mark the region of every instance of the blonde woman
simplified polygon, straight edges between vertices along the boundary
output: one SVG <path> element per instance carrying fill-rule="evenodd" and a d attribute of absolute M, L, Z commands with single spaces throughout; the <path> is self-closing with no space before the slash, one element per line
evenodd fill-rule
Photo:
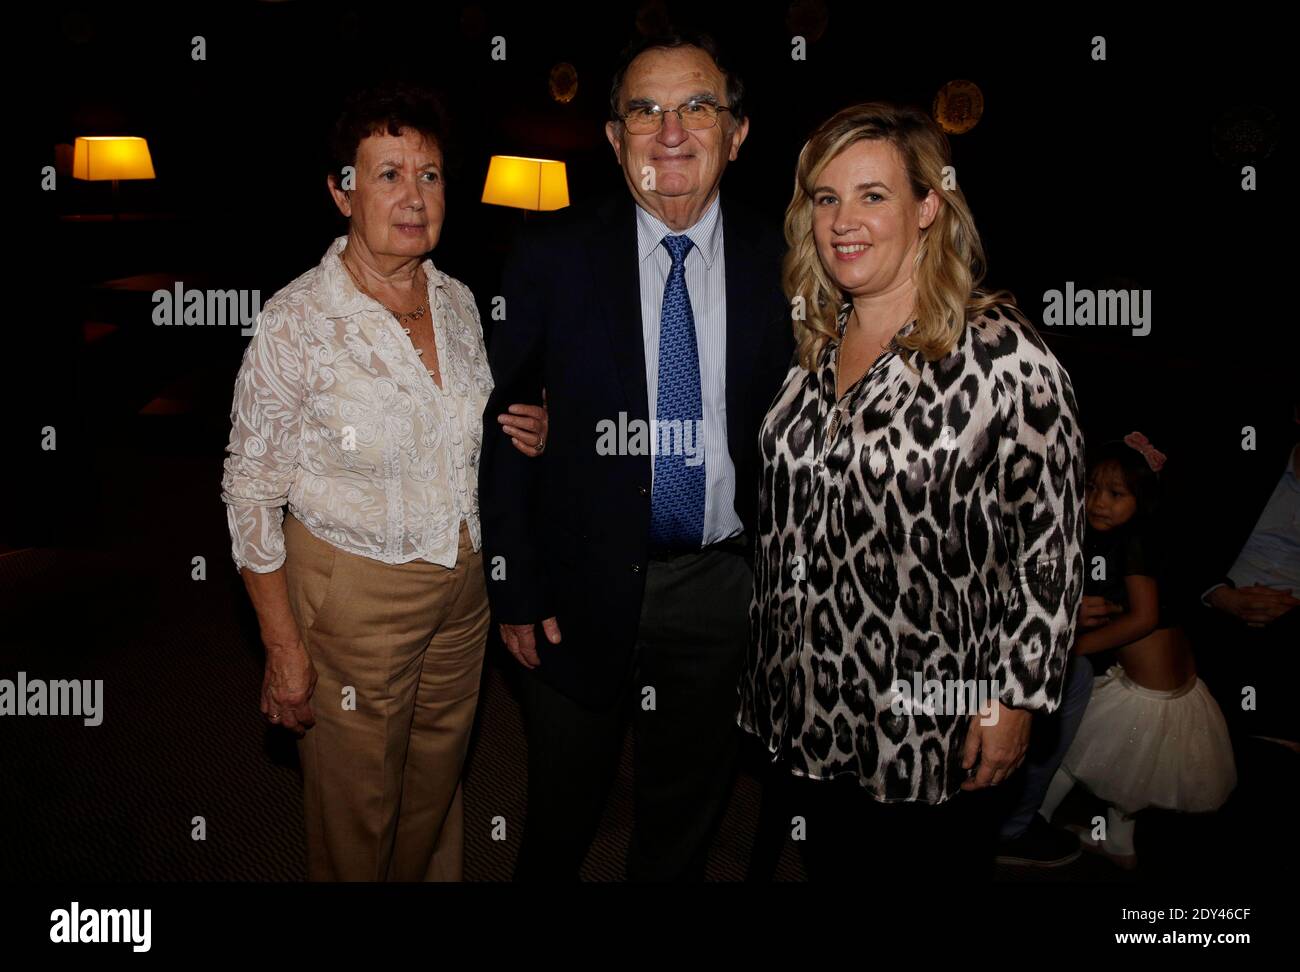
<path fill-rule="evenodd" d="M 748 667 L 741 686 L 740 725 L 762 741 L 782 767 L 792 814 L 803 818 L 805 859 L 813 880 L 872 873 L 930 878 L 938 871 L 974 877 L 991 867 L 998 810 L 988 796 L 1024 759 L 1032 712 L 1057 708 L 1083 584 L 1083 440 L 1070 378 L 1006 293 L 981 292 L 985 255 L 961 190 L 944 188 L 942 171 L 951 161 L 946 137 L 919 111 L 872 102 L 843 110 L 817 129 L 802 151 L 786 223 L 785 291 L 792 304 L 799 355 L 759 432 L 763 467 Z"/>

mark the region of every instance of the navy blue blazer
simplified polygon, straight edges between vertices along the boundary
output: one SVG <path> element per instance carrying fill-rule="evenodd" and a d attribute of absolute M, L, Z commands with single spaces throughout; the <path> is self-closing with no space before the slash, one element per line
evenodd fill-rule
<path fill-rule="evenodd" d="M 554 615 L 560 624 L 562 644 L 551 646 L 537 629 L 541 665 L 532 674 L 589 707 L 609 705 L 631 670 L 647 567 L 652 456 L 597 455 L 598 423 L 627 414 L 628 421 L 649 418 L 641 310 L 635 202 L 624 194 L 528 223 L 507 262 L 502 283 L 506 319 L 494 323 L 489 355 L 495 386 L 484 413 L 485 428 L 497 428 L 496 416 L 512 402 L 540 403 L 544 386 L 550 415 L 547 449 L 539 459 L 523 456 L 504 435 L 486 435 L 478 473 L 485 570 L 496 623 L 536 623 Z M 735 469 L 737 514 L 753 538 L 759 477 L 758 429 L 793 360 L 794 342 L 787 304 L 779 286 L 784 237 L 723 194 L 721 202 L 726 268 L 726 395 L 728 449 Z"/>

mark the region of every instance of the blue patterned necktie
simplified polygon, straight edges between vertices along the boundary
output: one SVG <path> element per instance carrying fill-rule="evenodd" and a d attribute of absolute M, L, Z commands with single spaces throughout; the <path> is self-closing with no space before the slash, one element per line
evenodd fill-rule
<path fill-rule="evenodd" d="M 651 545 L 658 548 L 700 548 L 703 537 L 705 505 L 705 464 L 702 451 L 703 418 L 699 360 L 694 319 L 684 275 L 684 261 L 694 242 L 686 235 L 667 235 L 662 241 L 673 259 L 663 295 L 659 340 L 656 419 L 661 429 L 666 421 L 680 424 L 681 436 L 656 434 L 653 485 L 650 536 Z M 691 458 L 680 447 L 686 439 L 693 445 Z M 669 440 L 679 448 L 664 449 Z M 689 457 L 695 464 L 686 464 Z"/>

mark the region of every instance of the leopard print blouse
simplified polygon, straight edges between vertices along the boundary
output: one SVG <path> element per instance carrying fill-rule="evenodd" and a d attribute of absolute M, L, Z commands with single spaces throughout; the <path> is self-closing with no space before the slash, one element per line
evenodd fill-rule
<path fill-rule="evenodd" d="M 1084 582 L 1084 446 L 1072 384 L 1066 371 L 1024 318 L 1006 307 L 989 310 L 966 326 L 954 351 L 933 363 L 914 353 L 910 371 L 895 340 L 837 406 L 835 396 L 836 341 L 829 342 L 811 373 L 794 364 L 759 433 L 763 464 L 748 663 L 741 681 L 739 723 L 799 775 L 824 779 L 851 774 L 877 801 L 943 803 L 969 778 L 960 761 L 971 711 L 948 686 L 980 686 L 1005 705 L 1048 712 L 1057 708 Z M 897 680 L 916 688 L 933 679 L 946 687 L 948 705 L 901 705 Z M 850 306 L 839 311 L 841 335 Z"/>

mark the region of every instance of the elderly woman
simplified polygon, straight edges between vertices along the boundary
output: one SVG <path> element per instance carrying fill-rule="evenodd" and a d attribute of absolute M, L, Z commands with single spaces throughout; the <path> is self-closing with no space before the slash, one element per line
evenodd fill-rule
<path fill-rule="evenodd" d="M 986 790 L 1005 779 L 1024 758 L 1032 711 L 1053 711 L 1058 703 L 1083 585 L 1083 442 L 1070 378 L 1006 293 L 982 293 L 983 250 L 961 190 L 945 186 L 948 142 L 922 112 L 874 102 L 845 109 L 820 126 L 802 150 L 786 222 L 785 290 L 792 303 L 799 353 L 759 432 L 763 462 L 750 654 L 742 684 L 740 721 L 783 765 L 789 803 L 812 879 L 879 875 L 884 881 L 943 873 L 975 876 L 991 866 L 998 810 Z"/>
<path fill-rule="evenodd" d="M 476 488 L 484 406 L 492 386 L 475 299 L 467 287 L 423 258 L 438 242 L 445 212 L 444 125 L 436 100 L 419 89 L 390 84 L 349 98 L 334 130 L 329 191 L 349 225 L 316 266 L 277 293 L 265 306 L 238 373 L 222 491 L 237 563 L 257 613 L 267 653 L 261 708 L 269 720 L 299 734 L 310 880 L 458 880 L 462 870 L 461 773 L 475 710 L 489 618 Z M 514 407 L 502 426 L 520 450 L 535 456 L 544 445 L 545 417 L 540 409 Z"/>

